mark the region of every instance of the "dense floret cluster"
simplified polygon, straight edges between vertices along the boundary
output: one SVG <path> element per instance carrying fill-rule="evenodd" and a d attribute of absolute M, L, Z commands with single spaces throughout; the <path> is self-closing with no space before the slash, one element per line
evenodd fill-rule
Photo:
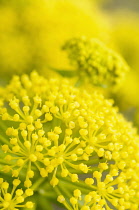
<path fill-rule="evenodd" d="M 119 114 L 117 108 L 112 107 L 113 100 L 107 100 L 94 89 L 92 93 L 87 92 L 86 90 L 82 91 L 78 88 L 71 86 L 69 80 L 58 77 L 46 79 L 33 71 L 30 76 L 24 75 L 20 77 L 15 76 L 6 88 L 1 91 L 0 106 L 0 110 L 1 118 L 0 122 L 1 128 L 1 136 L 3 156 L 3 160 L 1 160 L 2 168 L 2 174 L 7 174 L 18 179 L 24 180 L 24 187 L 28 189 L 32 189 L 32 184 L 40 177 L 44 177 L 44 184 L 49 183 L 56 192 L 58 196 L 58 201 L 64 204 L 66 209 L 97 210 L 109 210 L 115 208 L 121 210 L 125 209 L 136 210 L 139 208 L 139 179 L 138 175 L 139 171 L 139 138 L 131 124 L 126 121 L 121 114 Z"/>
<path fill-rule="evenodd" d="M 73 38 L 67 41 L 63 47 L 63 50 L 66 50 L 70 61 L 77 71 L 77 74 L 80 79 L 85 80 L 95 85 L 100 85 L 104 87 L 119 86 L 119 85 L 125 77 L 126 73 L 128 72 L 129 68 L 125 61 L 116 53 L 112 50 L 108 48 L 102 43 L 98 40 L 93 38 L 94 39 L 88 39 L 85 37 L 82 37 L 78 38 Z"/>

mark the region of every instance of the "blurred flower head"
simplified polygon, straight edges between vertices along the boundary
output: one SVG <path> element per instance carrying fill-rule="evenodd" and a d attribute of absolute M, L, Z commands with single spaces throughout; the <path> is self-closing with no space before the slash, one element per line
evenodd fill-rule
<path fill-rule="evenodd" d="M 66 57 L 62 52 L 60 48 L 64 41 L 75 35 L 97 36 L 108 42 L 109 38 L 107 32 L 109 27 L 105 18 L 94 4 L 93 5 L 88 1 L 85 0 L 81 1 L 65 0 L 67 1 L 59 0 L 41 0 L 17 1 L 14 0 L 10 1 L 2 1 L 0 4 L 0 19 L 1 23 L 0 30 L 0 67 L 2 70 L 0 74 L 6 77 L 11 74 L 15 73 L 27 72 L 33 69 L 40 69 L 45 75 L 45 71 L 42 70 L 48 65 L 54 65 L 58 67 L 62 67 L 68 64 Z M 103 34 L 102 31 L 102 25 L 103 27 Z"/>
<path fill-rule="evenodd" d="M 99 85 L 105 87 L 111 87 L 117 86 L 122 82 L 125 77 L 126 73 L 128 72 L 129 68 L 125 61 L 117 54 L 115 52 L 108 48 L 102 43 L 98 40 L 94 39 L 88 39 L 85 37 L 82 37 L 78 38 L 73 38 L 67 41 L 63 47 L 64 48 L 62 49 L 67 51 L 68 57 L 72 65 L 75 66 L 75 71 L 77 71 L 77 74 L 80 80 L 86 80 L 89 82 L 94 85 Z"/>
<path fill-rule="evenodd" d="M 124 11 L 122 10 L 117 10 L 119 11 L 115 12 L 111 15 L 112 27 L 111 26 L 112 30 L 113 41 L 114 41 L 118 51 L 120 52 L 125 59 L 130 65 L 132 69 L 132 70 L 127 76 L 125 80 L 121 86 L 121 89 L 113 96 L 111 97 L 114 97 L 117 105 L 119 106 L 120 110 L 124 112 L 127 118 L 133 121 L 134 121 L 135 125 L 138 126 L 138 115 L 139 99 L 138 94 L 139 86 L 138 82 L 139 78 L 138 72 L 139 74 L 139 61 L 138 57 L 139 51 L 139 16 L 137 13 L 129 11 L 129 10 Z"/>
<path fill-rule="evenodd" d="M 136 13 L 135 13 L 128 10 L 125 11 L 121 10 L 112 14 L 111 20 L 112 22 L 112 36 L 116 46 L 118 50 L 123 56 L 132 68 L 133 70 L 138 72 L 139 66 L 138 53 L 139 55 L 139 15 Z"/>

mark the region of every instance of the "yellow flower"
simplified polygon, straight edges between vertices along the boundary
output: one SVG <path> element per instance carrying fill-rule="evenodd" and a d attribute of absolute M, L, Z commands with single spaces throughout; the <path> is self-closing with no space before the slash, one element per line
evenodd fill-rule
<path fill-rule="evenodd" d="M 33 195 L 33 193 L 32 189 L 26 189 L 24 192 L 22 189 L 18 188 L 21 182 L 19 179 L 14 179 L 13 182 L 13 187 L 11 191 L 9 193 L 9 184 L 8 182 L 3 180 L 3 178 L 0 178 L 0 209 L 3 210 L 17 210 L 24 207 L 31 209 L 33 208 L 33 203 L 30 201 L 29 201 L 25 203 L 25 199 L 28 197 Z"/>
<path fill-rule="evenodd" d="M 102 43 L 98 40 L 94 39 L 88 39 L 85 37 L 82 37 L 78 38 L 73 38 L 67 41 L 63 47 L 63 50 L 66 50 L 70 61 L 73 66 L 75 66 L 75 69 L 80 80 L 86 80 L 90 82 L 91 84 L 96 85 L 100 85 L 104 87 L 118 86 L 122 82 L 125 77 L 126 73 L 128 72 L 129 68 L 125 61 L 117 54 L 115 52 L 108 48 Z"/>
<path fill-rule="evenodd" d="M 126 168 L 126 162 L 124 161 L 120 161 L 118 167 L 114 164 L 110 164 L 108 167 L 108 163 L 99 163 L 98 167 L 99 171 L 98 170 L 93 172 L 93 178 L 87 178 L 84 180 L 85 184 L 82 181 L 82 186 L 78 186 L 78 189 L 73 190 L 73 196 L 68 198 L 64 197 L 64 193 L 63 195 L 59 194 L 57 201 L 65 205 L 69 210 L 73 209 L 74 210 L 80 209 L 81 210 L 109 210 L 116 209 L 120 210 L 125 209 L 137 210 L 139 207 L 139 188 L 138 190 L 139 183 L 137 183 L 139 180 L 137 173 L 134 177 L 134 172 L 133 168 L 134 168 L 136 163 L 133 160 L 132 164 L 134 162 L 134 167 Z"/>
<path fill-rule="evenodd" d="M 0 138 L 3 143 L 2 148 L 4 155 L 4 160 L 0 159 L 3 166 L 2 171 L 14 177 L 21 177 L 26 188 L 30 188 L 33 182 L 42 176 L 44 181 L 52 186 L 58 195 L 58 201 L 64 204 L 67 209 L 104 209 L 109 210 L 111 205 L 117 209 L 138 209 L 139 205 L 139 145 L 139 138 L 131 123 L 127 122 L 118 112 L 117 108 L 112 107 L 113 100 L 104 100 L 106 99 L 93 88 L 91 93 L 81 89 L 71 86 L 68 80 L 58 77 L 46 79 L 33 71 L 30 76 L 22 75 L 21 78 L 16 75 L 3 91 L 0 100 L 0 108 L 1 118 L 0 122 L 1 128 L 1 134 Z"/>

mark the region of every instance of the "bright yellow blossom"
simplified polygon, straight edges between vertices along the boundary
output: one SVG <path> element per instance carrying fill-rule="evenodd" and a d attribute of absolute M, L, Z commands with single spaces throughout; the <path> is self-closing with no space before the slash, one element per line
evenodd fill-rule
<path fill-rule="evenodd" d="M 58 201 L 64 204 L 66 209 L 73 210 L 81 209 L 108 210 L 115 208 L 120 210 L 125 209 L 137 210 L 139 206 L 139 138 L 131 123 L 127 122 L 118 112 L 117 108 L 112 107 L 113 101 L 106 99 L 94 89 L 89 92 L 72 86 L 68 80 L 58 77 L 46 79 L 33 71 L 30 76 L 22 75 L 21 78 L 16 75 L 3 91 L 1 91 L 0 105 L 1 121 L 0 119 L 2 148 L 4 160 L 0 160 L 2 164 L 2 172 L 17 178 L 21 177 L 26 188 L 30 188 L 39 177 L 43 177 L 44 183 L 50 184 L 52 188 L 58 195 Z"/>
<path fill-rule="evenodd" d="M 13 182 L 13 187 L 11 191 L 9 191 L 9 184 L 8 182 L 3 180 L 3 178 L 0 178 L 0 209 L 3 210 L 19 210 L 17 209 L 26 207 L 28 209 L 32 209 L 33 207 L 33 203 L 30 201 L 25 202 L 26 198 L 33 195 L 33 193 L 32 189 L 27 189 L 24 191 L 20 188 L 19 187 L 19 186 L 21 182 L 19 179 L 14 179 Z"/>

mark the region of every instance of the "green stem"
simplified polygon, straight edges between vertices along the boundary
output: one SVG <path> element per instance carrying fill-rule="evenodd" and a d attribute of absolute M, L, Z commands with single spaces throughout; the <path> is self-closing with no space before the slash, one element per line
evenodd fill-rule
<path fill-rule="evenodd" d="M 32 186 L 32 189 L 35 190 L 40 186 L 45 179 L 45 178 L 42 177 L 36 181 Z"/>
<path fill-rule="evenodd" d="M 43 190 L 42 188 L 43 192 L 41 192 L 41 188 L 39 193 L 43 196 L 48 198 L 49 199 L 56 199 L 56 194 L 54 192 L 48 191 L 44 189 Z"/>
<path fill-rule="evenodd" d="M 0 159 L 0 163 L 4 165 L 7 165 L 7 161 L 6 161 L 2 159 Z M 8 161 L 8 166 L 10 164 L 11 165 Z"/>
<path fill-rule="evenodd" d="M 69 204 L 67 202 L 66 200 L 63 204 L 63 206 L 64 204 L 67 209 L 68 210 L 73 210 Z M 54 189 L 57 194 L 58 195 L 62 195 L 62 194 L 59 188 L 58 187 L 57 185 Z"/>
<path fill-rule="evenodd" d="M 104 162 L 104 159 L 100 160 L 102 159 L 97 158 L 95 159 L 91 159 L 87 161 L 85 161 L 86 166 L 87 165 L 90 165 L 98 163 L 99 165 L 100 162 Z"/>
<path fill-rule="evenodd" d="M 60 178 L 60 177 L 58 178 L 63 182 L 67 183 L 69 184 L 67 186 L 71 187 L 75 186 L 74 187 L 78 186 L 76 187 L 82 188 L 82 190 L 85 194 L 89 192 L 88 191 L 96 190 L 96 186 L 90 185 L 92 186 L 89 186 L 84 183 L 80 181 L 81 182 L 73 182 L 75 183 L 71 182 L 71 180 L 67 178 L 61 179 Z"/>
<path fill-rule="evenodd" d="M 5 131 L 7 128 L 5 124 L 4 121 L 0 121 L 0 127 L 4 129 Z"/>
<path fill-rule="evenodd" d="M 0 136 L 0 140 L 3 141 L 3 142 L 11 147 L 11 145 L 9 141 L 4 137 L 1 135 Z"/>

